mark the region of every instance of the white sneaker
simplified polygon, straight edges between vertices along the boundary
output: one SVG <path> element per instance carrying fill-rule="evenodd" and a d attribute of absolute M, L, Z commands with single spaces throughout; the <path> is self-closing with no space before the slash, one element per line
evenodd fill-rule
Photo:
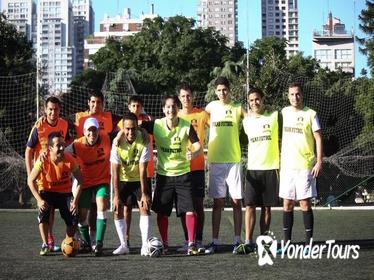
<path fill-rule="evenodd" d="M 178 248 L 177 247 L 177 252 L 179 252 L 183 253 L 187 252 L 188 248 L 188 241 L 185 241 L 183 246 Z"/>
<path fill-rule="evenodd" d="M 141 256 L 150 256 L 149 250 L 147 246 L 142 246 L 141 251 Z"/>
<path fill-rule="evenodd" d="M 204 247 L 201 241 L 196 241 L 196 246 L 198 250 L 199 253 L 205 253 L 206 248 Z"/>
<path fill-rule="evenodd" d="M 125 244 L 121 244 L 117 249 L 113 251 L 113 255 L 120 255 L 129 254 L 129 249 Z"/>

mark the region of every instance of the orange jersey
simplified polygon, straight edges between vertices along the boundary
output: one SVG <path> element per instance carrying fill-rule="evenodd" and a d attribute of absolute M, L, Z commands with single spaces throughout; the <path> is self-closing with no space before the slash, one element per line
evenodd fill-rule
<path fill-rule="evenodd" d="M 96 118 L 99 124 L 101 130 L 108 134 L 112 132 L 113 128 L 113 123 L 112 114 L 109 112 L 103 112 L 99 114 L 96 114 L 90 115 L 89 111 L 83 111 L 85 112 L 80 112 L 76 113 L 75 123 L 74 123 L 77 136 L 77 138 L 79 138 L 83 136 L 83 129 L 85 120 L 91 117 Z"/>
<path fill-rule="evenodd" d="M 110 157 L 111 145 L 109 136 L 105 133 L 101 132 L 97 143 L 93 146 L 88 145 L 84 136 L 80 138 L 75 140 L 72 145 L 73 154 L 77 156 L 77 160 L 81 168 L 81 172 L 84 180 L 82 181 L 84 182 L 82 186 L 83 189 L 103 184 L 110 184 Z"/>
<path fill-rule="evenodd" d="M 154 177 L 154 168 L 155 170 L 154 163 L 154 155 L 153 151 L 154 147 L 153 142 L 153 136 L 151 135 L 149 135 L 150 139 L 150 160 L 148 161 L 147 170 L 147 177 L 150 178 Z M 143 114 L 141 114 L 138 118 L 138 120 L 143 121 L 151 121 L 152 119 L 149 115 Z M 123 120 L 122 120 L 118 122 L 118 128 L 121 129 L 123 128 Z"/>
<path fill-rule="evenodd" d="M 194 128 L 199 139 L 200 144 L 202 149 L 204 148 L 205 135 L 205 131 L 208 126 L 209 122 L 209 117 L 207 113 L 203 110 L 198 108 L 193 108 L 191 113 L 187 114 L 182 114 L 184 113 L 180 110 L 178 113 L 178 117 L 179 117 L 188 121 L 189 121 Z M 191 171 L 200 170 L 205 170 L 205 166 L 204 155 L 203 152 L 201 155 L 190 161 L 190 167 Z M 189 143 L 189 149 L 193 151 L 192 145 L 193 144 Z"/>
<path fill-rule="evenodd" d="M 41 151 L 46 151 L 48 146 L 48 135 L 52 132 L 60 132 L 64 140 L 66 140 L 68 133 L 68 123 L 64 120 L 60 118 L 57 121 L 56 125 L 52 126 L 47 122 L 45 118 L 40 118 L 34 125 L 33 129 L 31 131 L 27 142 L 27 146 L 34 149 L 34 160 L 37 160 Z"/>
<path fill-rule="evenodd" d="M 40 175 L 37 180 L 38 190 L 41 191 L 45 191 L 61 193 L 70 193 L 72 190 L 72 172 L 79 168 L 78 164 L 74 157 L 68 153 L 65 152 L 63 161 L 59 162 L 57 165 L 52 162 L 49 156 L 42 162 L 37 160 L 34 166 L 35 169 L 41 171 Z"/>

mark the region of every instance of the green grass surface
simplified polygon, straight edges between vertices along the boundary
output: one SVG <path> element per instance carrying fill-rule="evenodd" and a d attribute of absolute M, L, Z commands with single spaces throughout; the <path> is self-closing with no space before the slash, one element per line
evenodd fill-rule
<path fill-rule="evenodd" d="M 215 279 L 324 279 L 374 279 L 374 210 L 349 211 L 320 210 L 315 212 L 315 240 L 322 242 L 329 239 L 339 240 L 351 244 L 360 244 L 359 259 L 342 260 L 326 259 L 326 254 L 319 260 L 294 260 L 275 258 L 273 266 L 259 267 L 257 256 L 238 256 L 231 253 L 231 244 L 233 236 L 232 221 L 232 212 L 225 211 L 222 216 L 220 239 L 222 243 L 226 245 L 221 252 L 213 255 L 187 256 L 176 252 L 175 248 L 182 244 L 183 236 L 180 224 L 173 212 L 169 224 L 169 244 L 174 247 L 170 254 L 159 258 L 146 258 L 139 255 L 140 236 L 138 224 L 138 213 L 134 213 L 131 231 L 131 239 L 132 253 L 127 256 L 112 256 L 111 252 L 119 244 L 112 218 L 109 218 L 105 242 L 105 257 L 95 257 L 91 255 L 79 255 L 73 258 L 64 258 L 61 253 L 53 253 L 46 257 L 39 257 L 39 251 L 41 242 L 37 226 L 36 212 L 0 212 L 1 246 L 0 264 L 1 262 L 0 279 Z M 274 211 L 271 228 L 279 241 L 282 236 L 282 211 Z M 293 237 L 295 241 L 303 241 L 304 236 L 303 229 L 302 216 L 296 211 Z M 56 212 L 55 237 L 60 243 L 64 235 L 64 226 L 58 212 Z M 205 243 L 210 242 L 211 230 L 211 212 L 206 212 L 206 220 L 204 234 Z M 155 215 L 152 215 L 152 228 L 154 236 L 159 236 L 156 226 Z"/>

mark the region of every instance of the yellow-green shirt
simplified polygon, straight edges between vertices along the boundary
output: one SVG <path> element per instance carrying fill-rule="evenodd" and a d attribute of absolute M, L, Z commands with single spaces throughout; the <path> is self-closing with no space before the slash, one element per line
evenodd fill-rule
<path fill-rule="evenodd" d="M 248 153 L 247 170 L 268 170 L 279 169 L 279 155 L 278 112 L 265 112 L 264 114 L 256 116 L 254 115 L 248 116 L 243 119 L 243 128 L 248 137 Z"/>
<path fill-rule="evenodd" d="M 241 104 L 232 102 L 228 104 L 223 104 L 219 101 L 213 101 L 208 104 L 206 108 L 210 113 L 210 125 L 208 149 L 208 163 L 239 163 L 241 158 L 241 154 L 239 138 L 239 132 L 241 116 Z"/>

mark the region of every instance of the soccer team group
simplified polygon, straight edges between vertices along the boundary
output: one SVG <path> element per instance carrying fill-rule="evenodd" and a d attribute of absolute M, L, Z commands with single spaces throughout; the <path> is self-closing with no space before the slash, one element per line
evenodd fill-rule
<path fill-rule="evenodd" d="M 271 220 L 271 207 L 278 205 L 279 197 L 283 199 L 283 228 L 285 241 L 291 240 L 295 202 L 299 202 L 302 211 L 307 244 L 313 236 L 313 215 L 310 199 L 316 195 L 315 179 L 322 170 L 322 148 L 321 129 L 316 112 L 303 104 L 302 86 L 296 82 L 288 86 L 289 105 L 280 112 L 268 110 L 264 103 L 264 93 L 259 89 L 253 88 L 247 94 L 248 110 L 230 98 L 230 82 L 224 77 L 218 77 L 215 82 L 215 92 L 218 100 L 210 102 L 204 110 L 192 106 L 193 94 L 190 85 L 182 84 L 177 95 L 166 95 L 162 101 L 162 109 L 165 117 L 154 120 L 144 113 L 142 100 L 138 95 L 130 96 L 128 104 L 129 112 L 119 117 L 103 110 L 103 94 L 91 91 L 88 100 L 88 111 L 76 113 L 74 125 L 60 118 L 61 103 L 57 97 L 51 96 L 45 101 L 45 115 L 37 120 L 28 139 L 25 155 L 29 187 L 37 202 L 39 227 L 42 243 L 40 256 L 59 249 L 55 244 L 53 236 L 54 210 L 58 208 L 66 226 L 66 236 L 72 237 L 79 232 L 80 252 L 93 252 L 97 256 L 102 255 L 109 205 L 110 182 L 113 189 L 113 217 L 120 244 L 113 252 L 114 255 L 128 254 L 130 245 L 129 232 L 131 221 L 132 206 L 138 205 L 140 217 L 139 222 L 142 244 L 140 254 L 147 257 L 150 253 L 147 242 L 150 237 L 150 211 L 157 213 L 157 223 L 165 254 L 168 250 L 168 220 L 174 205 L 181 222 L 185 237 L 185 245 L 181 249 L 189 255 L 211 254 L 219 250 L 219 233 L 222 209 L 228 192 L 233 209 L 234 233 L 233 254 L 248 253 L 256 250 L 253 235 L 256 219 L 256 207 L 261 207 L 260 234 L 268 234 Z M 212 242 L 204 248 L 203 243 L 205 180 L 205 163 L 203 150 L 206 130 L 209 126 L 208 151 L 209 195 L 214 201 L 212 216 Z M 240 131 L 242 123 L 248 144 L 248 159 L 246 173 L 242 177 Z M 153 148 L 157 148 L 156 186 L 152 197 L 151 179 L 154 175 Z M 242 203 L 245 203 L 245 242 L 241 243 L 242 213 Z M 73 125 L 77 137 L 74 141 L 68 132 Z"/>

